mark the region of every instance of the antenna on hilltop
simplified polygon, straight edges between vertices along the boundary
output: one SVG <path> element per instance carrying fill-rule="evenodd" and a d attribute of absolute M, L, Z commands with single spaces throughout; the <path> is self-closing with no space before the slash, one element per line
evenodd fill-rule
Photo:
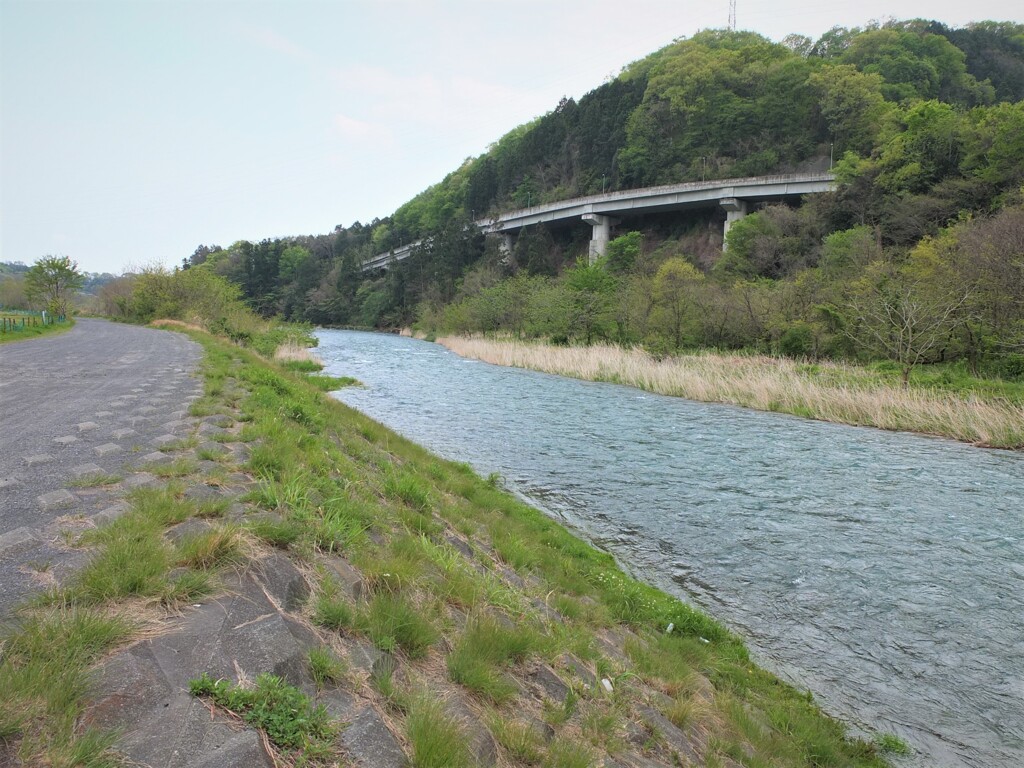
<path fill-rule="evenodd" d="M 729 0 L 729 13 L 728 26 L 731 31 L 735 31 L 736 27 L 736 0 Z"/>

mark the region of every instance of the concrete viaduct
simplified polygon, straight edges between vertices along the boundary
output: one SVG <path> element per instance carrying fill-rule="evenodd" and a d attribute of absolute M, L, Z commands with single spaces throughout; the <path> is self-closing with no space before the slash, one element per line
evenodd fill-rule
<path fill-rule="evenodd" d="M 564 223 L 581 220 L 591 225 L 590 258 L 592 262 L 604 254 L 611 235 L 611 228 L 632 215 L 722 206 L 726 213 L 723 236 L 733 223 L 744 217 L 753 204 L 797 198 L 804 195 L 833 191 L 836 177 L 829 173 L 768 176 L 685 183 L 611 192 L 559 201 L 501 214 L 495 218 L 478 220 L 474 222 L 484 233 L 501 235 L 505 249 L 511 250 L 513 235 L 526 227 L 544 223 Z M 409 256 L 417 246 L 419 241 L 375 256 L 363 263 L 362 271 L 384 268 Z"/>

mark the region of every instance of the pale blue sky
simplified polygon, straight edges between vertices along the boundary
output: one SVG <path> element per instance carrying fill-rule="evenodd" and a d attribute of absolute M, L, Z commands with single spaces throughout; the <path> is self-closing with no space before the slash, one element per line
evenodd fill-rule
<path fill-rule="evenodd" d="M 633 61 L 681 36 L 727 24 L 728 0 L 693 3 L 680 0 L 523 0 L 379 1 L 201 2 L 0 0 L 0 260 L 31 263 L 45 254 L 69 255 L 85 270 L 119 272 L 131 266 L 178 263 L 200 244 L 230 245 L 234 240 L 329 232 L 336 225 L 381 218 L 519 124 L 552 109 L 563 94 L 578 98 Z M 792 31 L 816 37 L 833 25 L 856 26 L 884 16 L 934 18 L 955 25 L 978 19 L 1023 20 L 1020 4 L 1001 2 L 760 2 L 738 0 L 738 25 L 777 40 Z"/>

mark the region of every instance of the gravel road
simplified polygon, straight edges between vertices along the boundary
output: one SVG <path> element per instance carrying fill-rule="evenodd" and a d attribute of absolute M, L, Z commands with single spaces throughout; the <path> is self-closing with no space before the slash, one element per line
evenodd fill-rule
<path fill-rule="evenodd" d="M 84 318 L 68 333 L 0 346 L 0 617 L 34 584 L 45 583 L 50 565 L 71 564 L 76 557 L 49 537 L 55 520 L 69 516 L 89 517 L 111 501 L 111 493 L 75 485 L 75 479 L 102 474 L 126 475 L 126 467 L 140 462 L 170 436 L 183 431 L 189 402 L 202 391 L 195 373 L 202 348 L 181 334 Z"/>

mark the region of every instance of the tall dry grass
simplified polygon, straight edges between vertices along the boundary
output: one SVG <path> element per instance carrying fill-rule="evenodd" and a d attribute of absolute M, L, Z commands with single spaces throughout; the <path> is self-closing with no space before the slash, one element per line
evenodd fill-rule
<path fill-rule="evenodd" d="M 662 394 L 709 402 L 727 403 L 761 410 L 787 413 L 826 421 L 892 430 L 905 430 L 947 437 L 987 447 L 1024 448 L 1024 407 L 994 399 L 963 398 L 950 394 L 903 388 L 873 381 L 856 367 L 832 363 L 820 363 L 810 366 L 792 360 L 761 356 L 702 352 L 660 360 L 641 350 L 608 345 L 584 347 L 557 347 L 539 343 L 484 338 L 444 337 L 437 341 L 461 356 L 501 365 L 525 368 L 594 381 L 619 383 Z"/>
<path fill-rule="evenodd" d="M 324 362 L 307 347 L 300 344 L 294 340 L 290 339 L 277 347 L 273 356 L 275 361 L 282 362 L 311 362 L 322 366 Z"/>

